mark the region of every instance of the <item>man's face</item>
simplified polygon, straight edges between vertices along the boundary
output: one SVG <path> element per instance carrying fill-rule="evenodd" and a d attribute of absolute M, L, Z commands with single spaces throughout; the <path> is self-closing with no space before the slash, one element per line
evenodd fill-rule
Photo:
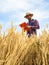
<path fill-rule="evenodd" d="M 28 15 L 27 19 L 30 20 L 31 20 L 32 16 L 30 15 Z"/>

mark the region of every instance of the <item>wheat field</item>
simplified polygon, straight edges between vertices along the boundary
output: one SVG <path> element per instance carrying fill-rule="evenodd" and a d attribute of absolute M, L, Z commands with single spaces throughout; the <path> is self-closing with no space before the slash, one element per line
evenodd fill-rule
<path fill-rule="evenodd" d="M 15 28 L 11 26 L 12 27 L 8 29 L 7 34 L 5 31 L 3 35 L 1 32 L 2 27 L 0 24 L 0 65 L 49 65 L 49 32 L 48 32 L 45 30 L 43 30 L 41 35 L 37 36 L 33 35 L 32 36 L 28 38 L 28 36 L 24 34 L 27 33 L 23 31 L 23 30 L 19 32 L 17 30 L 15 33 Z"/>

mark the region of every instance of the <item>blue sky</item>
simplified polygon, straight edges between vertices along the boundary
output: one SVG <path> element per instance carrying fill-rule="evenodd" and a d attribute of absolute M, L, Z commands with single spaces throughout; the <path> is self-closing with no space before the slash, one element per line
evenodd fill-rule
<path fill-rule="evenodd" d="M 20 23 L 24 21 L 28 22 L 26 21 L 28 20 L 24 19 L 24 16 L 26 12 L 30 12 L 34 14 L 33 18 L 38 20 L 40 25 L 40 30 L 38 31 L 40 34 L 41 30 L 43 30 L 45 28 L 45 24 L 48 23 L 49 26 L 49 0 L 0 0 L 0 24 L 4 25 L 3 26 L 3 30 L 4 30 L 10 26 L 11 21 L 13 21 L 15 26 L 17 27 L 17 30 L 19 30 L 19 25 L 18 27 L 19 23 Z"/>

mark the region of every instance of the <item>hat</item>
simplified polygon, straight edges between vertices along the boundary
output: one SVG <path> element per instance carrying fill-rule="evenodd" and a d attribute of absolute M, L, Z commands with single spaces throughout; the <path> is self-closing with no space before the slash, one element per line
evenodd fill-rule
<path fill-rule="evenodd" d="M 25 18 L 26 18 L 30 15 L 33 16 L 33 14 L 29 12 L 28 11 L 24 17 Z"/>

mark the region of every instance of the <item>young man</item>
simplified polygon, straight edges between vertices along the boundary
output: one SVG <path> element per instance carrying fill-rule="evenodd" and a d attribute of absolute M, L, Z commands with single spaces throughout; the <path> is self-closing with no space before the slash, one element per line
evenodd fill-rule
<path fill-rule="evenodd" d="M 39 25 L 38 21 L 33 19 L 32 18 L 33 14 L 29 12 L 28 11 L 24 17 L 24 18 L 28 19 L 28 24 L 27 22 L 28 26 L 27 27 L 31 29 L 28 31 L 27 32 L 28 36 L 32 36 L 30 35 L 33 34 L 37 35 L 37 34 L 36 30 L 40 28 Z"/>

